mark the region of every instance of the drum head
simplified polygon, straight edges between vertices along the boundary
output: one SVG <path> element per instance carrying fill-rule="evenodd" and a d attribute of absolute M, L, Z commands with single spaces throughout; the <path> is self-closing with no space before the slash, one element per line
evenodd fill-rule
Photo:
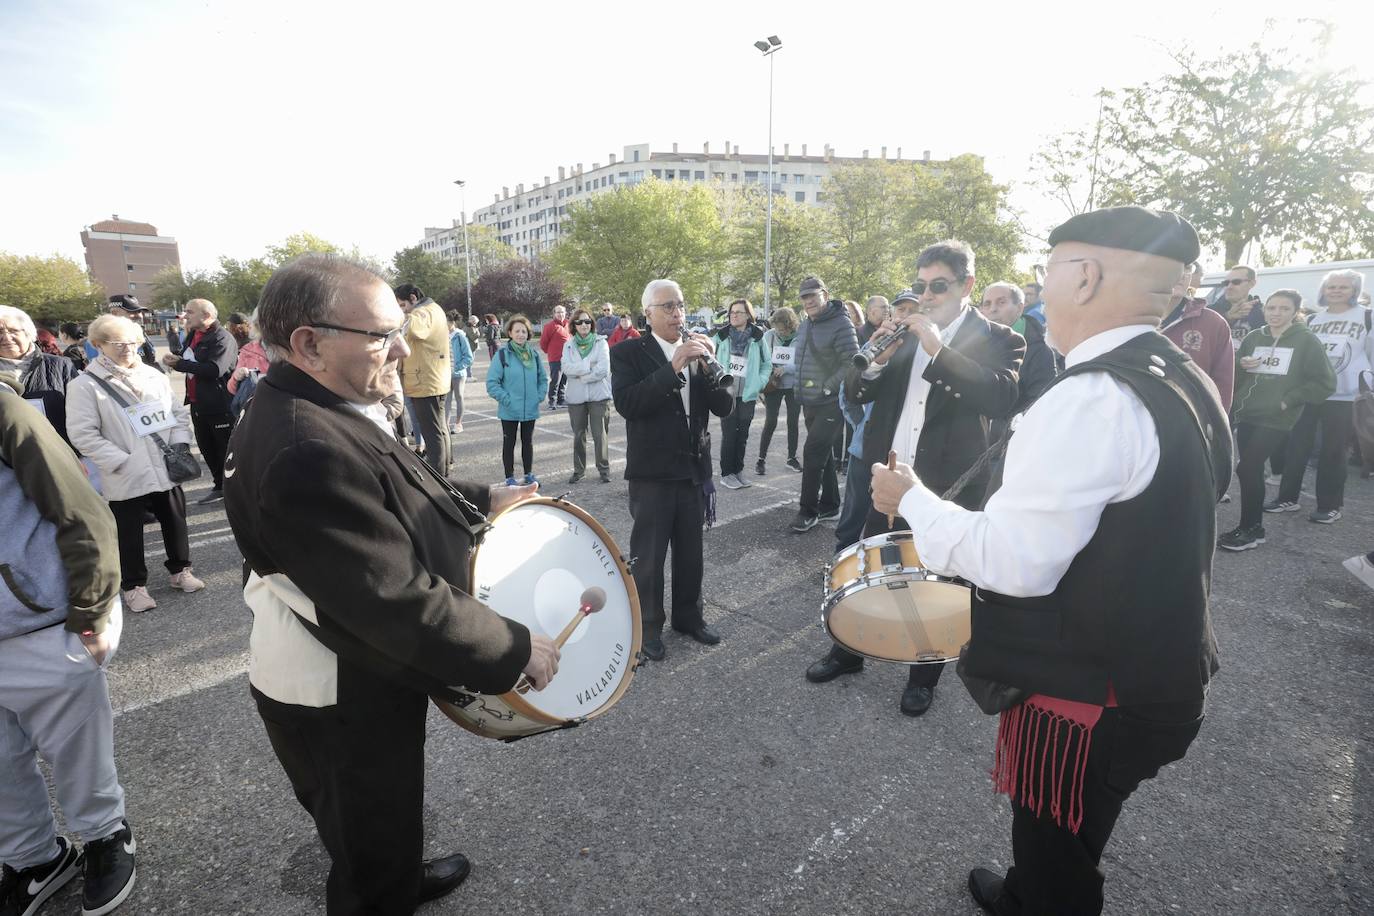
<path fill-rule="evenodd" d="M 826 629 L 835 641 L 855 652 L 877 660 L 910 663 L 937 663 L 958 657 L 960 649 L 970 638 L 970 590 L 963 585 L 924 578 L 909 572 L 884 577 L 865 586 L 850 588 L 829 606 L 824 615 Z"/>
<path fill-rule="evenodd" d="M 525 500 L 496 516 L 473 562 L 473 595 L 501 614 L 526 625 L 532 632 L 555 638 L 576 615 L 583 590 L 595 585 L 606 592 L 605 606 L 582 621 L 561 650 L 558 673 L 543 691 L 529 691 L 519 697 L 535 711 L 558 721 L 592 716 L 613 704 L 626 687 L 640 646 L 640 616 L 632 580 L 620 560 L 619 551 L 601 526 L 578 507 L 549 499 Z"/>

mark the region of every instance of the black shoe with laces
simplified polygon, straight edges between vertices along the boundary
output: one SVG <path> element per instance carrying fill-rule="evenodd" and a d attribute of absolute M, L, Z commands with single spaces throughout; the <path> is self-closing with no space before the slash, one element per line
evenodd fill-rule
<path fill-rule="evenodd" d="M 59 853 L 48 862 L 20 870 L 16 870 L 7 865 L 0 866 L 0 916 L 32 916 L 55 893 L 76 876 L 80 865 L 81 855 L 65 837 L 59 836 L 57 840 Z"/>
<path fill-rule="evenodd" d="M 801 472 L 803 469 L 800 463 L 796 457 L 789 457 L 786 462 L 786 466 L 797 472 Z"/>
<path fill-rule="evenodd" d="M 756 474 L 762 476 L 766 475 L 766 462 L 764 458 L 759 458 L 756 463 Z"/>
<path fill-rule="evenodd" d="M 134 855 L 136 850 L 136 842 L 127 821 L 122 820 L 120 829 L 108 837 L 86 843 L 84 847 L 84 886 L 81 916 L 103 916 L 113 911 L 125 901 L 133 889 L 136 875 Z"/>
<path fill-rule="evenodd" d="M 1256 548 L 1265 543 L 1265 532 L 1262 526 L 1256 525 L 1245 528 L 1238 527 L 1218 538 L 1217 546 L 1228 551 L 1237 552 Z"/>

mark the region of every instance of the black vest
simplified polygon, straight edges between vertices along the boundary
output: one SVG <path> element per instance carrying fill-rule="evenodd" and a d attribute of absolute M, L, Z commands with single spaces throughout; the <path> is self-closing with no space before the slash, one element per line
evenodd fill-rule
<path fill-rule="evenodd" d="M 972 634 L 964 663 L 970 675 L 1059 698 L 1099 704 L 1105 703 L 1109 681 L 1121 705 L 1200 701 L 1209 678 L 1218 670 L 1217 651 L 1208 610 L 1211 568 L 1216 536 L 1216 503 L 1229 484 L 1233 450 L 1228 422 L 1214 387 L 1192 360 L 1159 333 L 1147 333 L 1066 372 L 1058 381 L 1083 372 L 1106 371 L 1129 387 L 1145 406 L 1157 427 L 1161 456 L 1153 479 L 1140 495 L 1105 507 L 1095 534 L 1075 558 L 1053 593 L 1042 597 L 1015 598 L 975 588 L 972 603 Z M 1001 484 L 1000 467 L 990 490 Z"/>

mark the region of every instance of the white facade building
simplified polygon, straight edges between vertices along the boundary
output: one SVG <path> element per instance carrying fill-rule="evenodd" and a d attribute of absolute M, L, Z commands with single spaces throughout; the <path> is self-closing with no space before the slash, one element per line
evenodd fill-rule
<path fill-rule="evenodd" d="M 485 226 L 523 257 L 535 257 L 557 244 L 569 203 L 653 178 L 701 184 L 720 189 L 764 188 L 768 182 L 768 158 L 766 154 L 742 154 L 727 141 L 722 151 L 712 152 L 710 143 L 704 143 L 701 152 L 681 152 L 675 142 L 670 152 L 651 152 L 648 143 L 624 147 L 620 157 L 610 153 L 606 164 L 596 162 L 586 171 L 581 162 L 571 167 L 559 166 L 557 180 L 545 175 L 542 183 L 527 188 L 522 184 L 503 188 L 492 203 L 472 213 L 472 224 Z M 824 204 L 823 183 L 835 166 L 868 161 L 868 149 L 859 157 L 837 157 L 831 145 L 825 145 L 821 155 L 809 155 L 807 146 L 802 144 L 799 156 L 792 154 L 789 143 L 773 151 L 773 193 L 807 205 Z M 462 223 L 455 220 L 451 228 L 426 228 L 422 249 L 444 259 L 458 259 L 462 250 Z M 879 159 L 929 164 L 929 151 L 919 160 L 902 160 L 900 147 L 890 160 L 883 146 Z"/>

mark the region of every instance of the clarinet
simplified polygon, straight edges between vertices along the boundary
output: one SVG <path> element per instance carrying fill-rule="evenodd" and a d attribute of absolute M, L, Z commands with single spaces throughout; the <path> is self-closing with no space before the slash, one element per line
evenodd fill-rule
<path fill-rule="evenodd" d="M 904 339 L 910 330 L 909 326 L 903 324 L 890 334 L 878 337 L 863 346 L 852 358 L 853 366 L 861 370 L 867 370 L 875 357 L 880 354 L 890 346 Z"/>
<path fill-rule="evenodd" d="M 708 382 L 713 386 L 727 388 L 733 385 L 734 378 L 727 368 L 720 363 L 710 351 L 700 358 L 703 372 Z M 680 332 L 680 342 L 686 342 L 688 338 L 688 332 L 684 327 Z"/>

